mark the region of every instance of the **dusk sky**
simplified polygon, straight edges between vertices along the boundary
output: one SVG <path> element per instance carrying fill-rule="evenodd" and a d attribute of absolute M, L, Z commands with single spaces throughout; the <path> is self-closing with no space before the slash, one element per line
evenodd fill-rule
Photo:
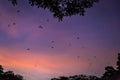
<path fill-rule="evenodd" d="M 44 10 L 40 8 L 30 6 L 30 5 L 27 0 L 18 0 L 18 4 L 17 6 L 13 6 L 8 0 L 0 0 L 0 65 L 4 65 L 2 66 L 7 70 L 11 70 L 18 74 L 22 75 L 26 80 L 49 80 L 52 78 L 60 76 L 66 76 L 80 74 L 92 75 L 101 76 L 104 71 L 105 66 L 116 66 L 117 54 L 120 50 L 120 0 L 100 0 L 100 2 L 94 5 L 92 8 L 86 9 L 85 16 L 81 16 L 77 15 L 78 16 L 65 17 L 62 22 L 60 22 L 55 18 L 53 17 L 52 13 L 47 10 L 48 9 Z"/>

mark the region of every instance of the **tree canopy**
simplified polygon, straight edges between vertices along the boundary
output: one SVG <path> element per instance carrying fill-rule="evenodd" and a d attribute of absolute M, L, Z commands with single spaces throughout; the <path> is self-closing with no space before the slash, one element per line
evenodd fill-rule
<path fill-rule="evenodd" d="M 33 6 L 37 6 L 39 8 L 47 9 L 51 12 L 52 12 L 54 17 L 59 19 L 59 21 L 63 21 L 62 20 L 65 16 L 69 16 L 78 15 L 84 16 L 85 10 L 86 8 L 90 8 L 93 7 L 93 4 L 99 2 L 99 0 L 28 0 L 30 5 Z M 18 4 L 17 0 L 8 0 L 11 1 L 14 6 Z"/>
<path fill-rule="evenodd" d="M 14 74 L 14 72 L 12 71 L 8 71 L 4 72 L 4 70 L 2 66 L 0 64 L 0 80 L 23 80 L 23 77 L 22 76 L 18 74 Z"/>
<path fill-rule="evenodd" d="M 76 75 L 67 77 L 63 76 L 62 76 L 58 78 L 53 78 L 50 80 L 101 80 L 101 79 L 95 76 L 90 75 L 88 76 L 84 75 L 80 74 L 82 75 Z"/>
<path fill-rule="evenodd" d="M 82 75 L 67 76 L 69 77 L 63 76 L 62 76 L 58 78 L 53 78 L 50 80 L 120 80 L 120 53 L 118 53 L 118 60 L 116 65 L 117 65 L 116 69 L 111 66 L 109 66 L 105 67 L 105 71 L 101 77 L 98 77 L 93 75 L 89 75 L 89 76 L 81 74 Z"/>

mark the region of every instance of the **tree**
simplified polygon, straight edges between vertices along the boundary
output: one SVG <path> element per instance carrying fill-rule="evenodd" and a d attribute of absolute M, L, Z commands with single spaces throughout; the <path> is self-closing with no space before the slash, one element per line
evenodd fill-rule
<path fill-rule="evenodd" d="M 3 77 L 3 68 L 0 64 L 0 80 L 4 80 Z"/>
<path fill-rule="evenodd" d="M 90 8 L 93 7 L 93 4 L 99 2 L 99 0 L 28 0 L 30 5 L 33 6 L 37 6 L 39 8 L 47 9 L 51 12 L 52 12 L 54 17 L 59 19 L 59 21 L 62 21 L 63 17 L 68 16 L 79 15 L 84 16 L 85 10 L 86 8 Z M 11 2 L 14 6 L 18 4 L 17 1 L 18 0 L 10 0 L 8 1 L 12 1 Z"/>
<path fill-rule="evenodd" d="M 118 57 L 117 66 L 118 71 L 120 72 L 120 53 L 118 53 Z"/>
<path fill-rule="evenodd" d="M 101 80 L 101 79 L 95 76 L 89 75 L 91 76 L 81 75 L 73 75 L 75 76 L 70 76 L 68 77 L 62 76 L 58 78 L 53 78 L 50 80 Z"/>
<path fill-rule="evenodd" d="M 118 53 L 118 60 L 116 66 L 117 64 L 117 68 L 115 69 L 111 66 L 109 66 L 105 67 L 105 72 L 101 78 L 103 80 L 116 80 L 120 79 L 120 53 Z"/>
<path fill-rule="evenodd" d="M 0 75 L 3 74 L 3 68 L 0 64 Z"/>
<path fill-rule="evenodd" d="M 14 74 L 14 72 L 12 71 L 8 71 L 4 72 L 3 70 L 4 70 L 2 66 L 0 64 L 0 80 L 23 80 L 23 77 L 22 76 L 18 74 Z"/>
<path fill-rule="evenodd" d="M 110 80 L 110 78 L 117 74 L 117 72 L 112 66 L 109 66 L 105 67 L 105 72 L 102 77 L 102 80 Z"/>
<path fill-rule="evenodd" d="M 95 76 L 89 76 L 89 80 L 100 80 L 102 79 Z"/>
<path fill-rule="evenodd" d="M 103 74 L 100 78 L 96 76 L 92 75 L 86 76 L 88 75 L 84 75 L 80 74 L 82 75 L 77 75 L 66 77 L 65 76 L 57 78 L 53 78 L 50 80 L 120 80 L 120 53 L 118 53 L 118 60 L 116 66 L 117 64 L 117 68 L 112 68 L 114 67 L 110 66 L 105 67 L 105 73 L 103 73 Z"/>

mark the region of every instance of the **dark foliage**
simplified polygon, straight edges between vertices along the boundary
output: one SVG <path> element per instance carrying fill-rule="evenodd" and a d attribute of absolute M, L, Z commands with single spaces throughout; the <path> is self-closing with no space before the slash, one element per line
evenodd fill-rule
<path fill-rule="evenodd" d="M 120 72 L 120 53 L 118 53 L 118 57 L 117 66 L 118 71 Z"/>
<path fill-rule="evenodd" d="M 73 75 L 75 76 L 70 76 L 68 77 L 62 76 L 58 78 L 54 78 L 50 80 L 101 80 L 101 79 L 95 76 L 89 75 L 91 76 L 81 75 Z"/>
<path fill-rule="evenodd" d="M 28 0 L 30 5 L 33 6 L 37 6 L 39 8 L 47 9 L 54 14 L 52 15 L 60 20 L 58 21 L 62 21 L 63 17 L 68 16 L 76 15 L 80 15 L 84 16 L 85 10 L 87 8 L 93 7 L 93 4 L 99 2 L 99 0 Z M 17 5 L 17 0 L 8 0 L 11 1 L 14 6 Z"/>
<path fill-rule="evenodd" d="M 23 80 L 23 77 L 21 75 L 15 74 L 14 75 L 13 71 L 9 71 L 5 72 L 2 70 L 4 70 L 2 66 L 0 64 L 0 80 Z"/>
<path fill-rule="evenodd" d="M 113 67 L 109 66 L 108 66 L 106 67 L 105 68 L 105 72 L 102 77 L 102 80 L 111 80 L 109 79 L 113 77 L 112 76 L 117 74 L 117 72 Z"/>
<path fill-rule="evenodd" d="M 53 78 L 50 80 L 120 80 L 120 53 L 118 53 L 118 59 L 117 64 L 117 68 L 115 69 L 111 66 L 109 66 L 105 67 L 105 73 L 103 73 L 103 74 L 100 78 L 96 76 L 90 75 L 91 76 L 81 75 L 76 75 L 67 77 L 63 76 L 58 78 Z"/>
<path fill-rule="evenodd" d="M 117 64 L 117 68 L 115 69 L 111 66 L 109 66 L 105 67 L 105 72 L 101 78 L 103 80 L 120 80 L 120 53 L 118 53 L 118 60 L 116 66 Z"/>

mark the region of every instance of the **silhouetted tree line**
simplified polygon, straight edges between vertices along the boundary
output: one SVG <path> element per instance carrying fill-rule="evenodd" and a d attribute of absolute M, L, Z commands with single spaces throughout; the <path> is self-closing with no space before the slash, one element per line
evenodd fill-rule
<path fill-rule="evenodd" d="M 93 4 L 99 2 L 99 0 L 28 0 L 30 5 L 33 6 L 37 6 L 39 8 L 47 9 L 54 14 L 52 15 L 60 20 L 58 21 L 62 21 L 63 17 L 67 16 L 78 15 L 82 15 L 83 16 L 85 12 L 86 7 L 87 8 L 89 8 L 93 7 Z M 8 0 L 11 1 L 14 6 L 18 4 L 17 0 Z"/>
<path fill-rule="evenodd" d="M 118 53 L 118 60 L 116 66 L 117 64 L 117 66 L 115 70 L 112 66 L 109 66 L 105 67 L 105 73 L 102 73 L 104 74 L 100 77 L 99 77 L 92 75 L 87 76 L 82 74 L 81 75 L 77 75 L 66 77 L 67 76 L 62 76 L 58 78 L 53 78 L 50 80 L 120 80 L 120 53 Z"/>
<path fill-rule="evenodd" d="M 104 74 L 100 77 L 95 76 L 93 75 L 89 75 L 89 76 L 81 74 L 82 75 L 76 75 L 67 77 L 65 76 L 61 76 L 58 78 L 53 78 L 50 80 L 120 80 L 120 53 L 118 53 L 118 60 L 116 65 L 117 65 L 116 69 L 115 69 L 111 66 L 109 66 L 105 67 L 105 73 L 102 73 Z M 5 72 L 2 70 L 4 70 L 2 66 L 0 66 L 0 80 L 23 80 L 23 77 L 22 76 L 17 74 L 16 76 L 13 72 L 14 71 L 9 71 Z"/>
<path fill-rule="evenodd" d="M 23 77 L 22 76 L 18 74 L 14 74 L 14 72 L 12 71 L 8 71 L 4 72 L 4 70 L 2 66 L 0 64 L 0 80 L 23 80 Z"/>

